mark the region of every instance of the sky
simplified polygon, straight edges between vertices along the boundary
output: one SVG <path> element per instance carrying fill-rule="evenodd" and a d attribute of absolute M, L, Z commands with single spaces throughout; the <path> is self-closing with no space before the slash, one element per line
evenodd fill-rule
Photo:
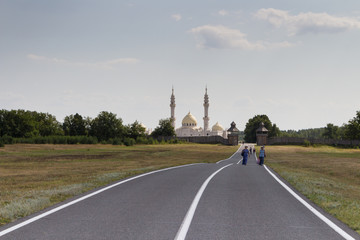
<path fill-rule="evenodd" d="M 84 117 L 94 118 L 102 111 L 114 112 L 126 125 L 138 121 L 153 129 L 158 125 L 159 120 L 170 117 L 170 97 L 173 86 L 176 100 L 176 127 L 180 127 L 183 118 L 189 111 L 198 119 L 198 126 L 203 127 L 205 87 L 208 89 L 210 126 L 218 122 L 227 129 L 233 120 L 242 131 L 249 119 L 259 114 L 265 114 L 282 130 L 294 130 L 323 127 L 330 123 L 340 126 L 352 119 L 359 110 L 360 68 L 360 0 L 354 0 L 199 0 L 195 1 L 141 0 L 51 0 L 0 0 L 0 109 L 21 109 L 51 113 L 61 123 L 65 116 L 78 113 Z"/>

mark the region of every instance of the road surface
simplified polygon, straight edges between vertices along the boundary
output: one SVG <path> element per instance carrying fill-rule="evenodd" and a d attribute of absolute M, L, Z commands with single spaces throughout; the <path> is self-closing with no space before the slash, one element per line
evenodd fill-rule
<path fill-rule="evenodd" d="M 359 235 L 343 224 L 312 205 L 309 207 L 317 210 L 327 220 L 323 220 L 287 191 L 269 172 L 266 168 L 256 164 L 255 155 L 251 156 L 246 166 L 242 165 L 240 150 L 228 159 L 221 161 L 216 164 L 196 164 L 163 170 L 131 178 L 87 195 L 66 202 L 16 222 L 0 228 L 0 240 L 24 239 L 28 240 L 87 239 L 157 239 L 222 239 L 226 240 L 239 239 L 261 240 L 266 239 L 314 239 L 318 240 L 353 239 L 360 239 Z"/>

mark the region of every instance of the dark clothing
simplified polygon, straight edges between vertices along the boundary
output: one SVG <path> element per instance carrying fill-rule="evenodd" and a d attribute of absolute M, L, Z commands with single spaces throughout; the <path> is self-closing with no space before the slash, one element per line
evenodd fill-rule
<path fill-rule="evenodd" d="M 258 157 L 260 158 L 260 162 L 259 165 L 263 165 L 264 163 L 264 157 Z"/>
<path fill-rule="evenodd" d="M 247 149 L 245 149 L 242 151 L 243 155 L 242 153 L 243 157 L 243 163 L 241 164 L 246 165 L 247 163 L 247 162 L 249 154 L 249 150 Z"/>

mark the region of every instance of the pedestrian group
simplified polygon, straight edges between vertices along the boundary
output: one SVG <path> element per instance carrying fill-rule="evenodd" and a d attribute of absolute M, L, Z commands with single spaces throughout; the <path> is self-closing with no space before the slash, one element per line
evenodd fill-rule
<path fill-rule="evenodd" d="M 250 147 L 250 149 L 248 149 L 248 146 L 244 146 L 246 147 L 242 150 L 241 154 L 243 158 L 242 163 L 242 165 L 246 165 L 249 155 L 255 154 L 256 152 L 255 147 Z M 257 162 L 261 167 L 264 163 L 264 159 L 266 156 L 264 147 L 263 145 L 260 149 L 259 154 L 259 159 L 258 157 Z"/>

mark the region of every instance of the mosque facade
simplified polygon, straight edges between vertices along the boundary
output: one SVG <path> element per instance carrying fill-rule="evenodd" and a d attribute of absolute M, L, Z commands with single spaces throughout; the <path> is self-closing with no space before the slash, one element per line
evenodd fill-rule
<path fill-rule="evenodd" d="M 172 94 L 170 99 L 170 103 L 171 115 L 170 119 L 175 130 L 177 136 L 180 137 L 203 136 L 222 136 L 223 138 L 227 138 L 227 132 L 218 122 L 214 125 L 213 125 L 211 129 L 209 127 L 209 121 L 210 119 L 208 115 L 209 103 L 209 98 L 206 87 L 204 98 L 204 105 L 203 103 L 204 108 L 203 127 L 199 127 L 197 120 L 190 112 L 183 118 L 181 123 L 181 127 L 177 128 L 176 129 L 175 107 L 176 107 L 175 100 L 174 89 L 172 89 Z"/>

